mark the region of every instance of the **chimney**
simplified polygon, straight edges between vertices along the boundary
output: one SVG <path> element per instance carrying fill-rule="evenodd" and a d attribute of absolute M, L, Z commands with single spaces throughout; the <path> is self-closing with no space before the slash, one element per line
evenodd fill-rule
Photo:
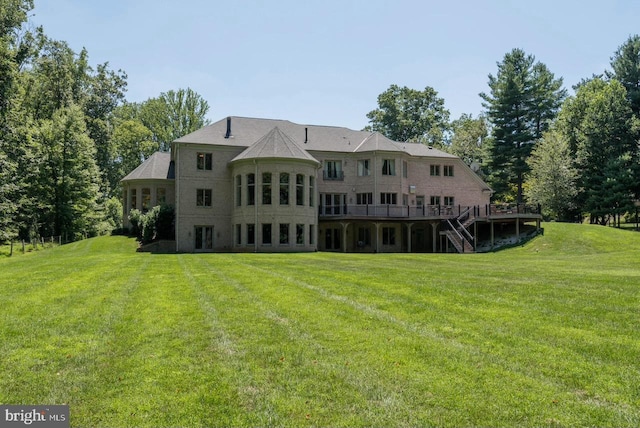
<path fill-rule="evenodd" d="M 309 128 L 305 127 L 305 138 L 304 143 L 306 144 L 308 141 L 308 129 Z"/>
<path fill-rule="evenodd" d="M 227 126 L 226 133 L 224 137 L 224 138 L 228 139 L 231 135 L 231 117 L 227 117 Z"/>

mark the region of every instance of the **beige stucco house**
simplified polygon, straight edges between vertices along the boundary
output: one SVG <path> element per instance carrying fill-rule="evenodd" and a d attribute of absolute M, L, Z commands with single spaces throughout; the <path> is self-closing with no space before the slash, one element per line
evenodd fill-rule
<path fill-rule="evenodd" d="M 493 222 L 499 216 L 503 222 L 512 217 L 518 226 L 521 220 L 539 219 L 537 215 L 522 211 L 502 212 L 490 204 L 491 188 L 458 157 L 422 144 L 393 141 L 376 132 L 356 131 L 341 127 L 303 125 L 284 120 L 228 117 L 174 141 L 170 153 L 156 153 L 122 179 L 125 225 L 128 212 L 134 208 L 144 210 L 164 202 L 175 206 L 176 252 L 218 251 L 241 252 L 341 251 L 348 252 L 437 252 L 453 248 L 460 252 L 473 251 L 479 225 L 490 225 L 493 238 Z"/>

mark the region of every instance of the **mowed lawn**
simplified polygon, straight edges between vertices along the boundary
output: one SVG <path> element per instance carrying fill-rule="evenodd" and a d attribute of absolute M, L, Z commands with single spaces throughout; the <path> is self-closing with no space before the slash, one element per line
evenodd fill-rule
<path fill-rule="evenodd" d="M 521 247 L 488 254 L 198 254 L 158 255 L 135 253 L 135 241 L 122 237 L 95 238 L 32 254 L 0 258 L 0 404 L 69 404 L 72 426 L 110 427 L 143 426 L 624 426 L 640 426 L 640 233 L 586 225 L 544 224 L 546 234 Z"/>

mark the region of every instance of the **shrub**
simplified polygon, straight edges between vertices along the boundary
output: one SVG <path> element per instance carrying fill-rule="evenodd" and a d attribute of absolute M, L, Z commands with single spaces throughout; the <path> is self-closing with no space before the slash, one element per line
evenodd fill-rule
<path fill-rule="evenodd" d="M 139 209 L 134 209 L 129 212 L 128 218 L 131 225 L 131 234 L 141 239 L 141 231 L 142 225 L 141 223 L 143 214 Z"/>

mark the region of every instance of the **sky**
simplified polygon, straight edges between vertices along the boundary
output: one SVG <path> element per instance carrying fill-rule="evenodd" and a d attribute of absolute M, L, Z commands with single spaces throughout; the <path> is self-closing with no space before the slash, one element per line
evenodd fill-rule
<path fill-rule="evenodd" d="M 476 116 L 484 110 L 479 93 L 488 91 L 488 74 L 497 74 L 497 65 L 513 48 L 520 48 L 544 64 L 570 89 L 579 81 L 610 68 L 610 57 L 631 35 L 640 34 L 640 3 L 636 0 L 532 0 L 528 1 L 484 0 L 362 0 L 226 0 L 36 0 L 29 26 L 42 26 L 47 37 L 65 41 L 77 52 L 86 47 L 91 66 L 108 62 L 110 68 L 127 72 L 127 101 L 141 102 L 171 90 L 191 88 L 210 104 L 208 117 L 212 122 L 231 116 L 283 119 L 302 124 L 327 125 L 361 129 L 369 123 L 366 114 L 377 107 L 377 96 L 394 84 L 420 90 L 432 86 L 443 99 L 454 120 L 464 113 Z"/>

